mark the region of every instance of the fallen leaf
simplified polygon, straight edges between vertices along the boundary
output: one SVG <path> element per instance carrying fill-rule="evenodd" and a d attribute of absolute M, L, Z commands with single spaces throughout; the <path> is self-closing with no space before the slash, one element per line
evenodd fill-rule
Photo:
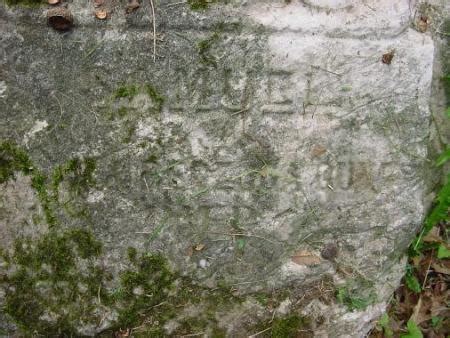
<path fill-rule="evenodd" d="M 382 62 L 385 64 L 386 64 L 390 65 L 394 56 L 394 51 L 390 51 L 390 52 L 383 54 L 382 58 Z"/>
<path fill-rule="evenodd" d="M 308 266 L 320 264 L 321 260 L 320 257 L 317 256 L 305 250 L 298 250 L 291 258 L 291 260 L 295 263 L 299 265 L 304 265 Z"/>
<path fill-rule="evenodd" d="M 432 263 L 431 267 L 438 273 L 447 274 L 445 275 L 450 275 L 450 268 L 448 268 L 437 263 Z"/>
<path fill-rule="evenodd" d="M 438 248 L 437 256 L 439 259 L 443 259 L 450 258 L 450 251 L 444 244 L 440 244 Z"/>
<path fill-rule="evenodd" d="M 104 20 L 108 17 L 108 12 L 105 10 L 103 9 L 99 9 L 101 10 L 96 10 L 95 12 L 95 16 L 97 19 Z"/>
<path fill-rule="evenodd" d="M 439 229 L 438 227 L 434 227 L 429 231 L 427 235 L 423 237 L 423 241 L 426 242 L 439 242 L 439 243 L 443 242 L 443 241 L 439 234 Z"/>
<path fill-rule="evenodd" d="M 319 145 L 315 145 L 312 149 L 311 153 L 312 155 L 312 157 L 319 157 L 327 152 L 327 149 L 323 146 Z"/>
<path fill-rule="evenodd" d="M 126 8 L 126 12 L 129 13 L 133 12 L 134 11 L 140 7 L 140 5 L 138 0 L 129 0 Z"/>
<path fill-rule="evenodd" d="M 427 31 L 428 25 L 428 18 L 426 16 L 422 15 L 421 15 L 417 23 L 417 29 L 421 32 L 423 33 Z"/>
<path fill-rule="evenodd" d="M 205 244 L 199 244 L 195 245 L 194 249 L 197 251 L 200 251 L 204 249 L 205 248 Z"/>

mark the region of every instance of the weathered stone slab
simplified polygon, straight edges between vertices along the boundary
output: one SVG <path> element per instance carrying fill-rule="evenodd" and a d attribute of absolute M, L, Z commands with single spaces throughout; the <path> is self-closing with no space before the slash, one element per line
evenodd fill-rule
<path fill-rule="evenodd" d="M 112 14 L 106 23 L 94 19 L 92 5 L 86 1 L 68 3 L 75 17 L 75 28 L 67 33 L 57 33 L 45 25 L 45 8 L 27 9 L 0 7 L 0 139 L 26 150 L 34 169 L 29 172 L 14 165 L 15 179 L 4 180 L 1 192 L 0 230 L 3 250 L 14 256 L 13 239 L 28 234 L 41 234 L 48 226 L 50 234 L 81 228 L 92 231 L 105 248 L 101 257 L 88 256 L 114 277 L 97 284 L 111 294 L 119 289 L 119 277 L 132 265 L 127 259 L 127 249 L 132 246 L 139 253 L 159 253 L 196 288 L 224 289 L 239 300 L 229 300 L 226 308 L 202 295 L 200 303 L 186 301 L 168 321 L 157 324 L 168 334 L 179 334 L 180 324 L 192 317 L 203 318 L 205 302 L 210 305 L 204 332 L 214 337 L 213 326 L 232 337 L 255 333 L 258 322 L 290 312 L 310 316 L 317 335 L 361 336 L 369 328 L 368 323 L 383 311 L 388 296 L 397 285 L 403 269 L 402 255 L 422 220 L 429 186 L 426 176 L 430 113 L 429 104 L 434 45 L 430 36 L 414 29 L 414 15 L 419 7 L 408 1 L 237 1 L 198 12 L 181 3 L 165 1 L 156 2 L 156 55 L 153 61 L 152 13 L 147 2 L 127 16 L 122 2 L 106 3 Z M 100 290 L 80 318 L 70 317 L 69 323 L 88 335 L 120 324 L 120 310 L 126 305 L 102 304 Z M 354 306 L 355 313 L 342 306 L 328 304 L 322 297 L 303 297 L 319 285 L 328 296 L 337 290 L 347 299 L 360 300 L 363 306 Z M 52 309 L 35 320 L 53 322 L 60 317 L 59 310 Z M 14 260 L 3 267 L 9 278 L 24 265 Z M 32 182 L 38 173 L 47 177 L 40 190 Z M 275 302 L 271 305 L 257 303 L 260 292 Z M 14 155 L 4 149 L 0 154 L 10 166 Z M 12 295 L 10 279 L 3 297 L 8 305 Z M 383 54 L 393 54 L 392 62 L 383 62 Z M 136 285 L 132 298 L 146 288 Z M 9 318 L 24 316 L 8 309 Z"/>

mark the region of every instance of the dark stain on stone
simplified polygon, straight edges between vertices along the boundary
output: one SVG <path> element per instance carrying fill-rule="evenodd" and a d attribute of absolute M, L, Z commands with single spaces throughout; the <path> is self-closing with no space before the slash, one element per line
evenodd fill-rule
<path fill-rule="evenodd" d="M 67 9 L 63 7 L 58 7 L 56 8 L 50 9 L 47 13 L 47 17 L 48 23 L 50 26 L 56 30 L 61 31 L 67 31 L 71 29 L 73 25 L 73 17 L 70 11 Z"/>
<path fill-rule="evenodd" d="M 325 259 L 333 261 L 338 255 L 338 248 L 336 244 L 332 243 L 327 243 L 324 247 L 321 252 L 321 256 Z"/>

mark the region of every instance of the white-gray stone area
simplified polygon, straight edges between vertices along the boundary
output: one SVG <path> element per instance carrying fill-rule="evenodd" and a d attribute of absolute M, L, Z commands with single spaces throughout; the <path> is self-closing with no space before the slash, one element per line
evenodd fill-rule
<path fill-rule="evenodd" d="M 74 17 L 74 26 L 69 32 L 57 32 L 46 24 L 47 6 L 29 7 L 0 3 L 0 250 L 13 257 L 24 237 L 32 238 L 22 251 L 28 250 L 43 237 L 82 228 L 89 230 L 102 245 L 102 256 L 81 264 L 83 273 L 91 263 L 111 274 L 79 317 L 66 315 L 73 303 L 65 302 L 62 309 L 51 308 L 36 318 L 11 310 L 16 288 L 11 285 L 24 265 L 20 260 L 0 261 L 0 275 L 5 275 L 0 300 L 5 313 L 0 315 L 7 333 L 23 327 L 23 318 L 35 318 L 34 329 L 63 322 L 80 334 L 93 335 L 111 328 L 117 329 L 126 307 L 117 290 L 131 264 L 126 254 L 134 247 L 139 255 L 158 254 L 166 259 L 171 270 L 203 290 L 228 289 L 236 300 L 230 304 L 187 301 L 159 326 L 163 335 L 191 334 L 183 325 L 190 317 L 207 318 L 204 337 L 214 337 L 218 329 L 227 337 L 245 337 L 264 329 L 256 323 L 295 314 L 309 318 L 311 337 L 364 337 L 384 311 L 405 270 L 405 252 L 426 214 L 434 181 L 430 176 L 431 97 L 433 70 L 437 56 L 432 30 L 417 25 L 421 14 L 432 7 L 438 14 L 449 10 L 449 4 L 405 0 L 317 0 L 143 1 L 139 8 L 125 12 L 127 1 L 113 0 L 97 1 L 109 11 L 106 21 L 96 19 L 91 1 L 63 1 Z M 366 304 L 356 309 L 339 303 L 333 296 L 340 290 Z M 50 285 L 43 279 L 32 295 L 46 298 L 55 285 L 64 289 L 66 281 Z M 320 283 L 333 297 L 307 297 Z M 272 307 L 257 302 L 260 294 L 278 295 Z M 158 314 L 139 309 L 142 322 L 155 323 Z M 143 296 L 147 283 L 132 289 L 133 297 Z M 110 303 L 101 300 L 102 292 L 114 294 Z M 195 9 L 194 4 L 206 4 L 207 9 Z"/>

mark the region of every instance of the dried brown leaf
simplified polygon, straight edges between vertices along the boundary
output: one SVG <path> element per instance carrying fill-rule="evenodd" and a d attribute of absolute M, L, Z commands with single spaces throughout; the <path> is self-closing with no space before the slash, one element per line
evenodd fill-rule
<path fill-rule="evenodd" d="M 100 20 L 105 20 L 108 16 L 108 12 L 106 10 L 102 9 L 98 10 L 96 10 L 95 13 L 95 17 Z"/>
<path fill-rule="evenodd" d="M 130 13 L 134 11 L 140 7 L 140 4 L 138 0 L 129 0 L 126 8 L 126 12 L 129 13 Z"/>
<path fill-rule="evenodd" d="M 446 275 L 450 275 L 450 268 L 447 267 L 442 265 L 437 262 L 433 263 L 432 263 L 431 267 L 438 273 L 441 273 Z"/>
<path fill-rule="evenodd" d="M 315 145 L 312 149 L 311 151 L 312 157 L 319 157 L 327 152 L 327 149 L 323 146 L 319 145 Z"/>
<path fill-rule="evenodd" d="M 205 248 L 205 244 L 200 243 L 200 244 L 195 245 L 194 249 L 197 251 L 201 251 Z"/>
<path fill-rule="evenodd" d="M 304 265 L 308 266 L 320 264 L 321 260 L 321 258 L 311 253 L 306 250 L 298 250 L 291 258 L 291 260 L 295 263 L 299 265 Z"/>
<path fill-rule="evenodd" d="M 438 227 L 434 227 L 427 235 L 423 237 L 423 241 L 426 242 L 435 242 L 442 243 L 443 241 L 443 240 L 439 234 L 440 231 Z"/>
<path fill-rule="evenodd" d="M 386 64 L 390 65 L 394 57 L 395 53 L 394 51 L 390 51 L 390 52 L 383 54 L 382 58 L 382 62 L 385 64 Z"/>

